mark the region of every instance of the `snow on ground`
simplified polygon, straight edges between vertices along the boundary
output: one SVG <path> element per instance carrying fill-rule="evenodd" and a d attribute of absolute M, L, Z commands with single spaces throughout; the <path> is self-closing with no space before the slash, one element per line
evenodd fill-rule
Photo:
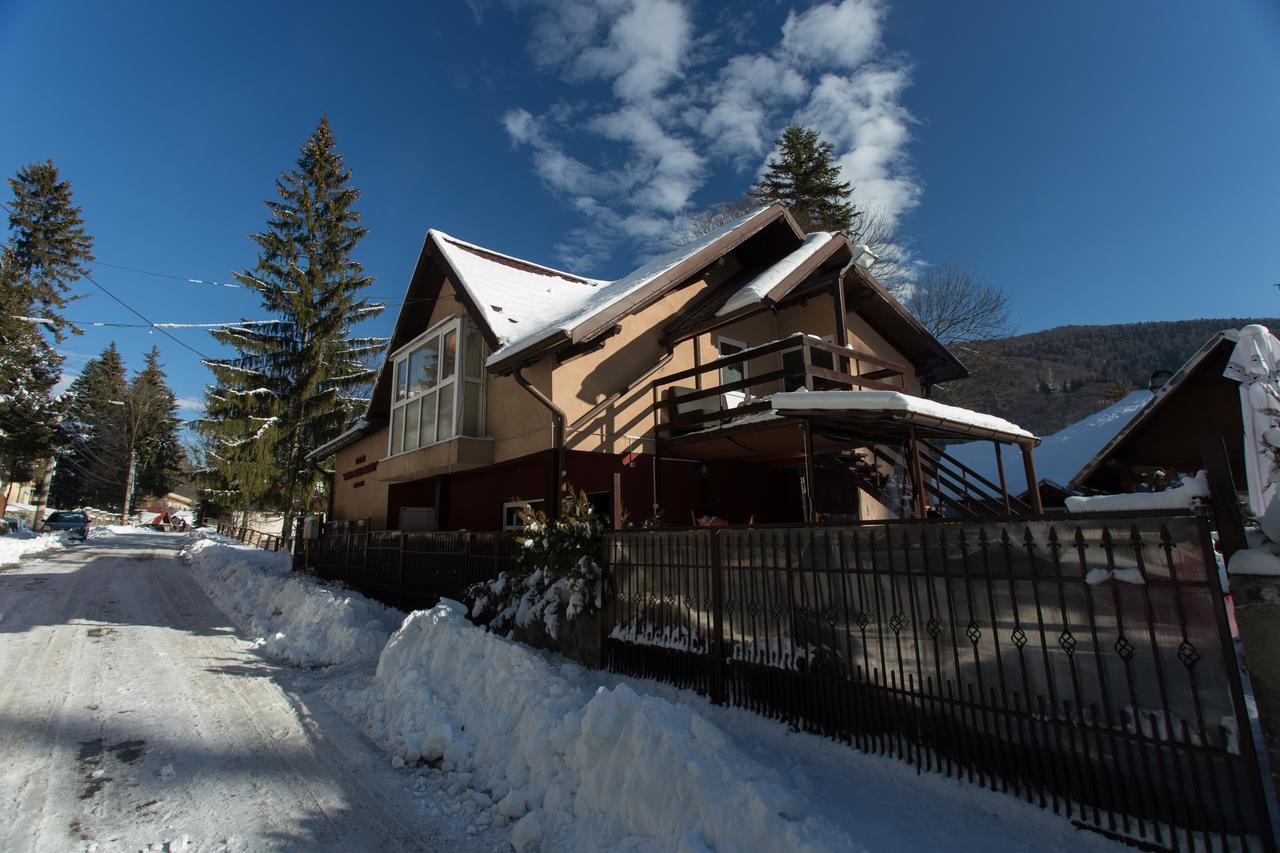
<path fill-rule="evenodd" d="M 288 552 L 272 552 L 240 545 L 223 537 L 201 531 L 184 551 L 201 586 L 225 612 L 256 638 L 258 648 L 271 657 L 299 666 L 321 666 L 376 658 L 401 619 L 401 613 L 364 597 L 322 586 L 308 578 L 292 573 Z"/>
<path fill-rule="evenodd" d="M 12 564 L 29 555 L 47 551 L 61 549 L 66 546 L 66 539 L 65 534 L 24 535 L 19 533 L 15 533 L 5 536 L 0 536 L 0 565 Z"/>
<path fill-rule="evenodd" d="M 385 644 L 374 671 L 371 659 L 311 676 L 325 681 L 321 694 L 357 722 L 392 755 L 393 765 L 419 764 L 414 777 L 418 796 L 432 796 L 446 816 L 466 821 L 469 836 L 509 831 L 516 850 L 607 849 L 635 851 L 782 850 L 935 850 L 946 846 L 991 851 L 1117 849 L 1102 837 L 1074 829 L 1065 820 L 1009 797 L 937 775 L 919 775 L 904 762 L 862 754 L 826 739 L 789 731 L 782 724 L 665 685 L 596 672 L 484 631 L 468 622 L 462 605 L 447 601 L 432 609 L 411 614 Z M 197 578 L 232 617 L 258 635 L 287 624 L 285 646 L 309 647 L 308 636 L 329 637 L 334 623 L 351 625 L 379 607 L 355 594 L 339 593 L 308 577 L 287 578 L 285 558 L 205 536 L 187 548 Z M 360 653 L 382 633 L 366 624 Z"/>

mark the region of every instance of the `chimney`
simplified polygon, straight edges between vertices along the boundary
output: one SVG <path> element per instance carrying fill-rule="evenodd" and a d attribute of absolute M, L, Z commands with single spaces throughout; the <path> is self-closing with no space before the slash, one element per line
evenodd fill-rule
<path fill-rule="evenodd" d="M 1150 376 L 1148 388 L 1153 392 L 1157 391 L 1165 385 L 1173 376 L 1173 371 L 1165 369 L 1154 371 Z"/>

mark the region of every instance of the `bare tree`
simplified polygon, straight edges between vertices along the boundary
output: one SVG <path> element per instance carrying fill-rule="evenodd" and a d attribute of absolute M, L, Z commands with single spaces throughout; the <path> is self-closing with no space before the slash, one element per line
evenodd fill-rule
<path fill-rule="evenodd" d="M 904 304 L 945 346 L 962 351 L 973 351 L 974 344 L 1009 335 L 1009 298 L 1003 290 L 984 283 L 970 271 L 960 266 L 949 264 L 930 268 L 914 282 Z"/>
<path fill-rule="evenodd" d="M 877 281 L 902 302 L 907 299 L 916 276 L 916 267 L 912 264 L 909 253 L 899 237 L 892 221 L 881 209 L 868 209 L 858 216 L 854 223 L 855 231 L 848 236 L 855 245 L 865 245 L 878 257 L 871 271 Z"/>
<path fill-rule="evenodd" d="M 687 244 L 753 212 L 762 208 L 764 204 L 744 195 L 739 199 L 718 203 L 699 211 L 688 214 L 682 221 L 682 229 L 676 242 L 678 246 Z"/>

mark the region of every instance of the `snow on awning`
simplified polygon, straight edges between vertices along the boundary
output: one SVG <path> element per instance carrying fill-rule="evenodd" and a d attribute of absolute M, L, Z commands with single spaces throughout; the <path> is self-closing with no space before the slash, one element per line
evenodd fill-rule
<path fill-rule="evenodd" d="M 782 414 L 805 412 L 855 412 L 911 422 L 917 422 L 962 433 L 973 433 L 979 437 L 1034 444 L 1040 441 L 1035 435 L 1002 418 L 894 391 L 797 391 L 774 394 L 768 398 L 772 409 Z"/>
<path fill-rule="evenodd" d="M 767 295 L 815 254 L 829 243 L 833 235 L 828 232 L 814 232 L 807 235 L 801 246 L 749 281 L 731 296 L 716 312 L 716 316 L 724 316 L 762 301 Z"/>

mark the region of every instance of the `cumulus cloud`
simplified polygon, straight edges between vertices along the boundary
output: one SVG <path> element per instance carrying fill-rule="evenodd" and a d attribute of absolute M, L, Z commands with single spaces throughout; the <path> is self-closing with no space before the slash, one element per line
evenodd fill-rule
<path fill-rule="evenodd" d="M 571 268 L 592 272 L 622 248 L 651 253 L 679 235 L 682 219 L 695 207 L 697 194 L 719 167 L 736 170 L 745 188 L 771 152 L 775 136 L 791 120 L 815 127 L 835 146 L 838 163 L 855 188 L 855 203 L 862 208 L 876 208 L 890 225 L 919 202 L 921 189 L 906 156 L 913 121 L 900 99 L 910 80 L 910 69 L 892 57 L 881 56 L 885 4 L 880 0 L 847 0 L 819 3 L 788 13 L 772 45 L 752 44 L 745 31 L 720 14 L 707 31 L 696 31 L 690 0 L 507 0 L 512 7 L 533 15 L 529 52 L 536 66 L 590 92 L 605 84 L 613 98 L 567 105 L 560 101 L 535 114 L 522 106 L 507 111 L 501 122 L 513 144 L 531 152 L 534 169 L 548 187 L 584 218 L 556 247 L 558 259 Z"/>
<path fill-rule="evenodd" d="M 205 403 L 203 399 L 191 397 L 178 397 L 177 402 L 179 411 L 193 415 L 199 415 L 204 413 L 205 409 Z"/>

